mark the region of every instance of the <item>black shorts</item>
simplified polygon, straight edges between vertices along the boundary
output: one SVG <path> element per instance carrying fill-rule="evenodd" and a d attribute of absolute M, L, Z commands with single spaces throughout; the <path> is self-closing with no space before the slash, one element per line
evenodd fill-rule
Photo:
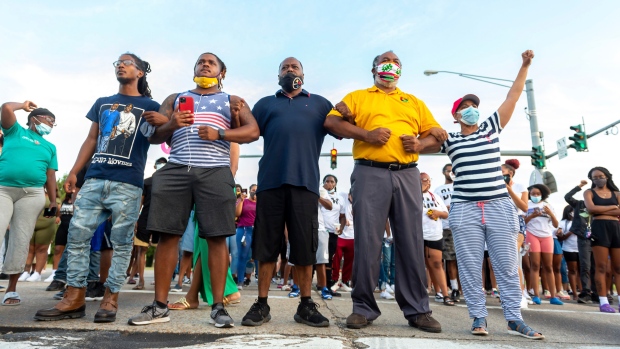
<path fill-rule="evenodd" d="M 316 264 L 316 253 L 318 246 L 318 195 L 308 190 L 304 187 L 300 187 L 285 185 L 278 188 L 257 192 L 257 201 L 256 216 L 252 246 L 253 258 L 260 262 L 276 262 L 279 254 L 284 235 L 285 224 L 288 230 L 288 237 L 290 246 L 289 263 L 301 266 L 307 266 Z"/>
<path fill-rule="evenodd" d="M 579 260 L 579 253 L 577 252 L 571 252 L 563 251 L 564 259 L 565 257 L 566 262 L 578 262 Z"/>
<path fill-rule="evenodd" d="M 58 228 L 56 232 L 55 239 L 55 246 L 66 246 L 70 223 L 70 221 L 61 221 L 61 223 Z"/>
<path fill-rule="evenodd" d="M 484 258 L 485 260 L 489 258 L 489 255 L 488 250 L 485 250 L 484 253 Z"/>
<path fill-rule="evenodd" d="M 620 223 L 616 220 L 593 220 L 591 224 L 591 229 L 592 233 L 590 237 L 592 241 L 591 245 L 592 247 L 597 246 L 609 248 L 620 248 Z"/>
<path fill-rule="evenodd" d="M 142 218 L 138 220 L 137 230 L 135 236 L 140 240 L 147 243 L 151 242 L 153 244 L 157 244 L 159 240 L 159 233 L 146 229 L 147 225 L 147 218 L 143 219 Z"/>
<path fill-rule="evenodd" d="M 111 242 L 111 234 L 112 224 L 108 221 L 106 224 L 103 236 L 102 237 L 101 246 L 100 251 L 113 250 L 113 246 Z"/>
<path fill-rule="evenodd" d="M 217 237 L 226 237 L 235 235 L 235 207 L 236 197 L 234 193 L 234 178 L 229 167 L 205 168 L 191 167 L 188 172 L 188 166 L 168 162 L 164 167 L 154 173 L 153 177 L 151 197 L 151 204 L 148 217 L 147 230 L 155 232 L 182 236 L 187 226 L 191 211 L 195 204 L 195 216 L 198 222 L 199 234 L 200 238 Z"/>
<path fill-rule="evenodd" d="M 443 251 L 443 239 L 439 239 L 441 240 L 432 241 L 424 240 L 424 246 L 430 248 L 428 249 L 440 250 L 438 251 Z"/>

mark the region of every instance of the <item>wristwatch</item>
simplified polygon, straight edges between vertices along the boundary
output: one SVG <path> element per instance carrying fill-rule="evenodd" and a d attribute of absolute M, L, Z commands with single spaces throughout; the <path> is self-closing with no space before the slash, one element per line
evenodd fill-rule
<path fill-rule="evenodd" d="M 219 138 L 220 140 L 224 140 L 225 134 L 225 130 L 223 129 L 218 129 Z"/>

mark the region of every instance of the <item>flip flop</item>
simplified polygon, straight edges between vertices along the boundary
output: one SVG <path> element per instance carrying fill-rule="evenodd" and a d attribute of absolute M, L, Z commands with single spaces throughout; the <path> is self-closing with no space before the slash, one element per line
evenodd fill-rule
<path fill-rule="evenodd" d="M 21 304 L 21 299 L 18 293 L 16 292 L 7 292 L 3 298 L 2 305 L 5 306 L 17 306 Z M 14 303 L 6 303 L 7 300 L 11 300 L 10 299 L 18 300 L 20 302 Z"/>
<path fill-rule="evenodd" d="M 128 284 L 136 284 L 136 280 L 132 278 L 131 277 L 127 283 Z"/>
<path fill-rule="evenodd" d="M 228 297 L 224 297 L 223 300 L 224 307 L 225 306 L 236 304 L 239 304 L 241 300 L 240 299 L 240 298 L 234 300 L 230 300 Z"/>
<path fill-rule="evenodd" d="M 185 297 L 183 297 L 181 298 L 175 302 L 168 305 L 168 309 L 171 310 L 187 310 L 198 309 L 196 308 L 191 308 L 190 304 L 187 301 Z M 171 307 L 171 305 L 178 305 L 181 307 Z"/>
<path fill-rule="evenodd" d="M 141 285 L 140 284 L 136 285 L 136 286 L 131 289 L 133 290 L 142 290 L 144 289 L 144 285 Z"/>

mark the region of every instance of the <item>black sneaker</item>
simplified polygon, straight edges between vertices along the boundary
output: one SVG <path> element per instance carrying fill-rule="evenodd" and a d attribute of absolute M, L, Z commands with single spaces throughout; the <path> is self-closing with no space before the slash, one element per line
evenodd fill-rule
<path fill-rule="evenodd" d="M 328 289 L 330 293 L 332 296 L 333 297 L 341 297 L 341 294 L 338 292 L 334 292 L 336 291 L 330 290 L 332 289 L 328 287 Z"/>
<path fill-rule="evenodd" d="M 587 294 L 586 294 L 578 297 L 578 303 L 585 304 L 592 304 L 593 302 L 591 295 Z"/>
<path fill-rule="evenodd" d="M 310 301 L 305 303 L 301 301 L 297 309 L 297 313 L 294 315 L 294 319 L 296 322 L 305 324 L 309 326 L 316 327 L 329 327 L 329 320 L 326 318 L 318 311 L 319 305 L 310 300 Z"/>
<path fill-rule="evenodd" d="M 451 298 L 453 302 L 459 302 L 460 300 L 460 293 L 458 289 L 453 289 L 451 293 L 450 298 Z"/>
<path fill-rule="evenodd" d="M 128 324 L 137 326 L 140 325 L 145 325 L 155 323 L 161 323 L 170 321 L 169 312 L 169 308 L 159 308 L 154 301 L 152 305 L 146 306 L 142 309 L 141 313 L 133 317 L 128 320 Z"/>
<path fill-rule="evenodd" d="M 90 284 L 89 283 L 89 288 L 87 289 L 85 297 L 85 301 L 100 301 L 103 299 L 105 292 L 105 287 L 103 283 L 99 282 L 94 282 Z"/>
<path fill-rule="evenodd" d="M 211 311 L 209 322 L 213 324 L 217 328 L 230 328 L 234 327 L 234 321 L 227 312 L 224 307 L 223 303 L 218 303 L 213 308 L 212 313 Z"/>
<path fill-rule="evenodd" d="M 57 280 L 53 280 L 50 284 L 46 289 L 46 291 L 61 291 L 65 289 L 65 283 L 62 282 Z"/>
<path fill-rule="evenodd" d="M 0 273 L 0 280 L 8 280 L 9 278 L 9 276 L 8 275 L 4 273 Z"/>
<path fill-rule="evenodd" d="M 256 301 L 251 307 L 242 320 L 242 326 L 259 326 L 265 323 L 270 321 L 271 317 L 270 312 L 270 308 L 268 304 L 263 304 Z"/>
<path fill-rule="evenodd" d="M 243 285 L 247 287 L 248 286 L 249 286 L 251 282 L 250 278 L 245 278 L 244 283 L 243 281 Z"/>

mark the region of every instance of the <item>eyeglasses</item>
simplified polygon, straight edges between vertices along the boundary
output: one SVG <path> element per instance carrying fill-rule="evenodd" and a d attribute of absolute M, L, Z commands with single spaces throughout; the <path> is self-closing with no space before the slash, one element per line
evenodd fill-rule
<path fill-rule="evenodd" d="M 604 176 L 594 176 L 596 177 L 592 177 L 592 180 L 606 179 L 606 177 Z"/>
<path fill-rule="evenodd" d="M 44 119 L 54 127 L 58 126 L 57 125 L 54 118 L 48 116 L 42 115 L 43 116 L 38 116 L 38 118 L 42 118 Z"/>
<path fill-rule="evenodd" d="M 423 182 L 429 182 L 433 179 L 431 178 L 425 178 L 420 180 Z"/>
<path fill-rule="evenodd" d="M 113 62 L 113 66 L 116 68 L 120 66 L 121 64 L 121 63 L 126 66 L 133 65 L 137 67 L 136 63 L 132 60 L 120 60 Z"/>

